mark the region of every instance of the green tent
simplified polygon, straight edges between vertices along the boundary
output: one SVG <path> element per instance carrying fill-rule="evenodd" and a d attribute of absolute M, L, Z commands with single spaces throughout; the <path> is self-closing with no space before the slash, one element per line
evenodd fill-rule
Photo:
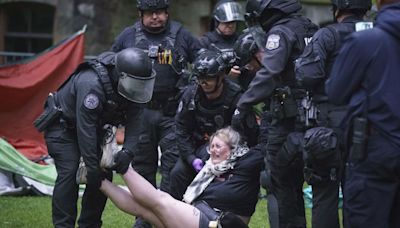
<path fill-rule="evenodd" d="M 41 165 L 31 161 L 24 156 L 20 153 L 11 145 L 5 140 L 0 138 L 0 171 L 3 170 L 15 174 L 20 177 L 17 179 L 24 181 L 26 185 L 30 185 L 35 190 L 33 191 L 35 194 L 48 195 L 52 195 L 52 190 L 53 190 L 57 174 L 54 164 L 46 165 Z M 80 189 L 80 196 L 85 186 L 81 184 Z"/>

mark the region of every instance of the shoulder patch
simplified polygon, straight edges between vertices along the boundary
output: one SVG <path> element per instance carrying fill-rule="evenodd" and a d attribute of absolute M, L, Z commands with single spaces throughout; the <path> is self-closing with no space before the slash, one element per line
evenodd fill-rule
<path fill-rule="evenodd" d="M 269 34 L 266 44 L 266 49 L 269 50 L 273 50 L 278 48 L 279 46 L 280 36 L 276 34 L 271 34 L 270 36 Z"/>
<path fill-rule="evenodd" d="M 374 28 L 373 27 L 373 22 L 357 22 L 355 25 L 355 31 L 358 31 L 356 32 L 370 29 Z"/>
<path fill-rule="evenodd" d="M 98 107 L 99 105 L 99 100 L 98 96 L 92 93 L 88 93 L 84 99 L 84 106 L 87 108 L 92 110 Z"/>

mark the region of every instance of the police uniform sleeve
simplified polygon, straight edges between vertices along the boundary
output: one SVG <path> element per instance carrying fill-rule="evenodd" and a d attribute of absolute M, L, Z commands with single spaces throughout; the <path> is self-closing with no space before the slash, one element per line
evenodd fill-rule
<path fill-rule="evenodd" d="M 182 53 L 188 62 L 192 63 L 201 47 L 200 44 L 199 40 L 192 35 L 189 31 L 184 28 L 183 28 L 179 31 L 176 43 L 180 45 L 180 49 L 182 49 L 184 53 Z"/>
<path fill-rule="evenodd" d="M 207 33 L 205 34 L 198 39 L 199 41 L 200 48 L 202 48 L 209 49 L 211 41 L 210 43 L 210 41 L 209 37 L 206 35 L 209 33 Z"/>
<path fill-rule="evenodd" d="M 195 129 L 195 120 L 193 112 L 189 110 L 188 106 L 191 99 L 193 87 L 188 87 L 185 91 L 180 102 L 179 103 L 177 112 L 175 117 L 176 129 L 176 133 L 177 145 L 181 158 L 189 164 L 196 158 L 194 154 L 195 150 L 194 146 L 192 142 L 192 134 Z"/>
<path fill-rule="evenodd" d="M 357 40 L 362 37 L 356 37 L 361 36 L 362 32 L 358 32 L 352 34 L 345 42 L 342 47 L 337 57 L 332 69 L 331 74 L 329 78 L 326 83 L 326 87 L 325 88 L 329 99 L 332 102 L 339 105 L 348 103 L 351 96 L 360 86 L 364 78 L 365 74 L 365 70 L 370 61 L 370 56 L 367 51 L 368 47 L 361 42 Z"/>
<path fill-rule="evenodd" d="M 123 149 L 128 150 L 130 154 L 134 154 L 134 153 L 137 149 L 137 145 L 139 140 L 140 130 L 140 126 L 142 119 L 141 119 L 143 111 L 143 105 L 132 103 L 131 102 L 128 106 L 127 115 L 127 119 L 125 123 L 125 131 Z"/>
<path fill-rule="evenodd" d="M 326 73 L 326 64 L 329 54 L 333 52 L 335 47 L 335 40 L 334 36 L 330 30 L 326 28 L 322 28 L 315 33 L 309 45 L 306 46 L 303 53 L 296 61 L 295 66 L 296 78 L 299 83 L 303 86 L 308 89 L 312 89 L 316 86 L 325 81 L 327 76 Z"/>
<path fill-rule="evenodd" d="M 134 31 L 132 26 L 126 28 L 118 35 L 114 41 L 114 42 L 111 47 L 111 51 L 116 52 L 116 53 L 126 48 L 130 47 L 128 43 L 129 42 L 134 40 Z"/>
<path fill-rule="evenodd" d="M 261 63 L 262 67 L 256 74 L 255 78 L 251 82 L 248 88 L 242 96 L 238 103 L 238 108 L 244 110 L 250 110 L 251 106 L 263 101 L 270 97 L 277 85 L 280 76 L 284 70 L 288 61 L 292 47 L 292 45 L 295 41 L 295 37 L 290 37 L 286 35 L 280 31 L 272 31 L 267 34 L 267 38 L 266 49 Z"/>
<path fill-rule="evenodd" d="M 88 172 L 95 171 L 99 168 L 99 146 L 102 140 L 98 138 L 98 130 L 100 115 L 103 109 L 103 103 L 105 100 L 104 95 L 101 90 L 102 88 L 98 81 L 93 79 L 96 75 L 89 75 L 91 71 L 87 71 L 83 74 L 89 74 L 87 75 L 82 75 L 83 80 L 81 80 L 76 85 L 76 127 L 79 150 L 87 167 Z"/>

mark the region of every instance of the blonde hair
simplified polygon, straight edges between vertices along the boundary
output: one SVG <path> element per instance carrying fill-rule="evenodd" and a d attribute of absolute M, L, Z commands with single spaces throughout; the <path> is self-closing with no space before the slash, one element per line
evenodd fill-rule
<path fill-rule="evenodd" d="M 216 131 L 210 138 L 210 144 L 214 138 L 215 137 L 217 137 L 226 143 L 232 149 L 233 149 L 237 148 L 240 142 L 241 138 L 239 133 L 232 128 L 233 127 L 228 126 L 228 127 L 223 128 Z"/>

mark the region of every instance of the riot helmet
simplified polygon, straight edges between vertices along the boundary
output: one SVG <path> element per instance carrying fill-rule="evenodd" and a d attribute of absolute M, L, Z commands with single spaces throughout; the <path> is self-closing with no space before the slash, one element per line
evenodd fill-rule
<path fill-rule="evenodd" d="M 272 17 L 274 17 L 274 14 L 279 16 L 278 20 L 282 15 L 286 14 L 290 14 L 298 11 L 301 9 L 301 5 L 298 0 L 248 0 L 246 5 L 246 9 L 245 18 L 250 27 L 256 23 L 264 24 L 266 20 L 267 21 Z"/>
<path fill-rule="evenodd" d="M 207 83 L 204 81 L 211 79 L 215 79 L 217 83 L 216 83 L 214 88 L 207 93 L 212 93 L 216 91 L 220 88 L 222 84 L 222 80 L 221 80 L 228 71 L 230 67 L 229 63 L 231 59 L 225 53 L 206 49 L 201 49 L 198 53 L 198 55 L 194 61 L 193 66 L 193 72 L 194 76 L 199 80 L 199 84 Z"/>
<path fill-rule="evenodd" d="M 233 0 L 222 0 L 218 2 L 214 8 L 213 13 L 213 17 L 215 21 L 224 23 L 227 22 L 240 21 L 244 21 L 244 14 L 243 9 L 240 3 L 236 2 Z"/>
<path fill-rule="evenodd" d="M 266 41 L 266 36 L 261 27 L 257 26 L 258 27 L 251 27 L 248 29 L 246 29 L 244 33 L 238 37 L 238 38 L 234 45 L 234 50 L 236 54 L 237 60 L 237 64 L 241 67 L 245 66 L 253 57 L 259 50 L 264 50 L 265 45 Z"/>
<path fill-rule="evenodd" d="M 128 48 L 121 51 L 115 55 L 115 66 L 117 71 L 119 75 L 118 86 L 118 93 L 122 96 L 131 101 L 138 103 L 146 103 L 151 100 L 151 96 L 152 97 L 156 73 L 152 67 L 152 61 L 144 51 L 140 49 L 136 48 Z"/>
<path fill-rule="evenodd" d="M 222 52 L 205 49 L 201 49 L 198 53 L 198 55 L 193 64 L 193 72 L 197 77 L 202 78 L 215 78 L 222 74 L 226 73 L 229 69 L 229 62 L 231 61 L 230 57 L 228 57 Z"/>
<path fill-rule="evenodd" d="M 141 11 L 149 11 L 163 9 L 167 9 L 169 6 L 169 0 L 137 0 L 137 8 Z"/>
<path fill-rule="evenodd" d="M 371 8 L 372 4 L 371 0 L 331 0 L 332 5 L 333 5 L 335 10 L 350 9 L 361 9 L 368 10 Z"/>

